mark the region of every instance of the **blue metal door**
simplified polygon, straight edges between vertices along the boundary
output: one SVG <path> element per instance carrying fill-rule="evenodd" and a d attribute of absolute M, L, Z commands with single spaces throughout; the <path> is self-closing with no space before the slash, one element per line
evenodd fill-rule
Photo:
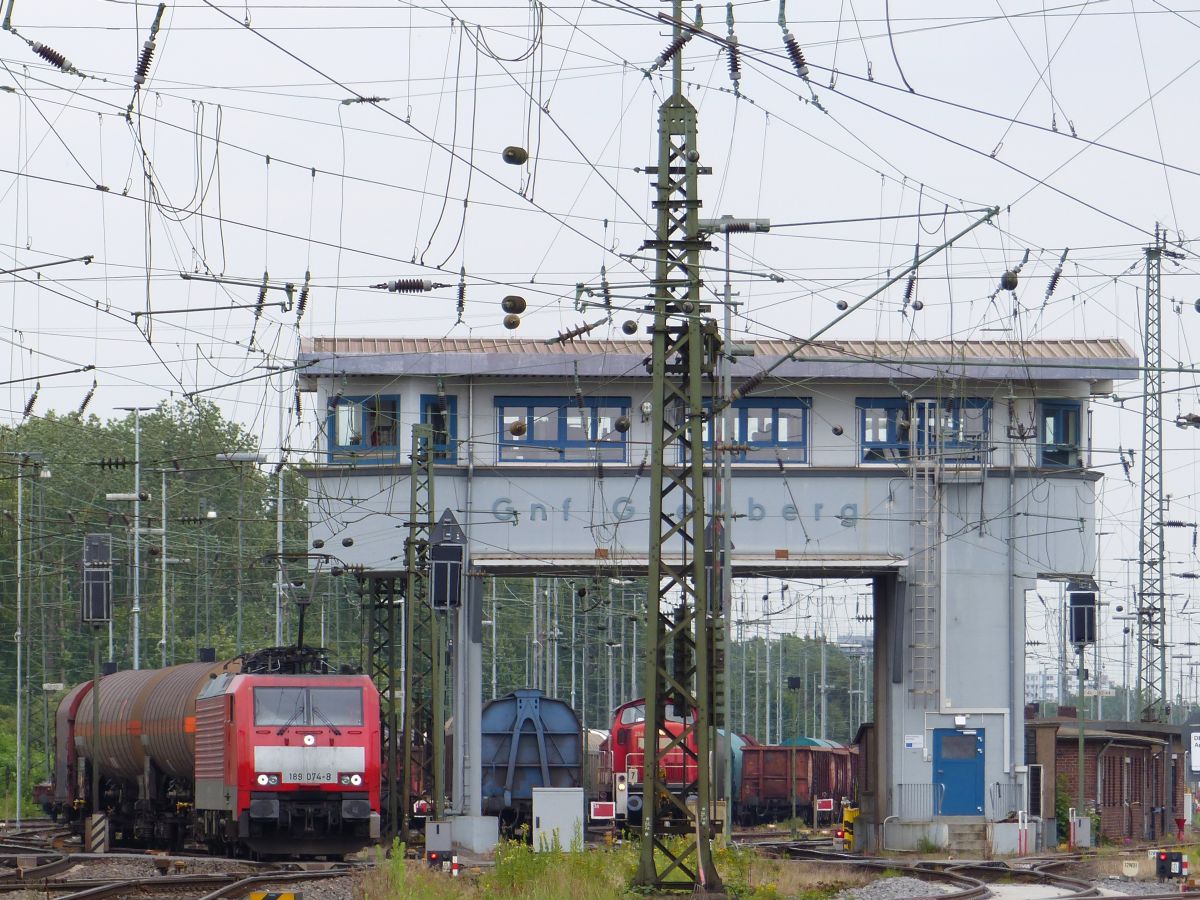
<path fill-rule="evenodd" d="M 941 786 L 941 815 L 982 815 L 984 810 L 984 734 L 981 730 L 935 729 L 933 733 L 933 783 Z"/>

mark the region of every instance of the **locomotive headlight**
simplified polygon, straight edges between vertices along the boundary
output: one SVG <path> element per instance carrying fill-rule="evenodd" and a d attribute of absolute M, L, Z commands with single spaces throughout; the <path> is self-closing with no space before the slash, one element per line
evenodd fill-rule
<path fill-rule="evenodd" d="M 274 774 L 269 776 L 269 784 L 273 785 L 277 785 L 279 782 L 279 776 Z"/>
<path fill-rule="evenodd" d="M 351 775 L 349 780 L 351 785 L 358 786 L 362 784 L 363 780 L 362 776 L 358 774 Z"/>
<path fill-rule="evenodd" d="M 624 791 L 628 788 L 626 782 L 623 780 L 617 783 L 617 789 L 620 791 Z"/>
<path fill-rule="evenodd" d="M 259 774 L 257 777 L 257 782 L 260 786 L 264 786 L 268 785 L 269 781 L 269 776 L 266 774 Z"/>

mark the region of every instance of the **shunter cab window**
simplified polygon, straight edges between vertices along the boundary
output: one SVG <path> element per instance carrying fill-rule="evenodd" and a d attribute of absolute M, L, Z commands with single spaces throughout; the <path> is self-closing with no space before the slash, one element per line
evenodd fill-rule
<path fill-rule="evenodd" d="M 362 690 L 353 688 L 259 687 L 254 689 L 255 724 L 262 726 L 363 726 Z"/>

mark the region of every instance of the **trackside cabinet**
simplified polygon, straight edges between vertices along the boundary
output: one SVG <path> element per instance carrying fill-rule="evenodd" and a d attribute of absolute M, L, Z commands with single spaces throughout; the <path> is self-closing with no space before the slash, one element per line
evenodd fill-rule
<path fill-rule="evenodd" d="M 577 840 L 581 846 L 584 835 L 585 809 L 583 788 L 559 788 L 533 787 L 532 792 L 532 842 L 535 851 L 549 850 L 556 845 L 563 850 L 569 850 Z"/>

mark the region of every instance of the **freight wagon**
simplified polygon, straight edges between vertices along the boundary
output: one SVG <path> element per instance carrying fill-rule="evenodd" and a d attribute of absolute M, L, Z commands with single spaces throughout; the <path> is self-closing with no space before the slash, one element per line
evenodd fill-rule
<path fill-rule="evenodd" d="M 794 790 L 796 813 L 810 820 L 814 798 L 832 798 L 835 806 L 855 796 L 856 751 L 841 746 L 762 746 L 737 733 L 727 737 L 723 730 L 718 730 L 717 759 L 732 756 L 732 815 L 737 822 L 750 823 L 791 816 Z M 627 798 L 624 803 L 629 820 L 639 821 L 644 804 L 645 702 L 639 698 L 616 709 L 609 739 L 601 748 L 600 798 L 615 799 L 622 791 Z M 667 753 L 663 768 L 667 782 L 674 791 L 696 780 L 695 741 L 689 738 L 686 750 L 679 746 Z M 664 732 L 673 737 L 679 734 L 684 724 L 668 702 L 665 708 Z M 724 796 L 723 778 L 718 784 L 718 796 Z M 724 749 L 726 740 L 731 741 L 731 750 Z"/>
<path fill-rule="evenodd" d="M 532 791 L 534 787 L 583 787 L 584 748 L 579 717 L 566 702 L 546 697 L 540 690 L 520 689 L 508 696 L 490 701 L 483 706 L 481 727 L 482 801 L 484 815 L 497 815 L 507 828 L 529 819 L 532 807 Z"/>

